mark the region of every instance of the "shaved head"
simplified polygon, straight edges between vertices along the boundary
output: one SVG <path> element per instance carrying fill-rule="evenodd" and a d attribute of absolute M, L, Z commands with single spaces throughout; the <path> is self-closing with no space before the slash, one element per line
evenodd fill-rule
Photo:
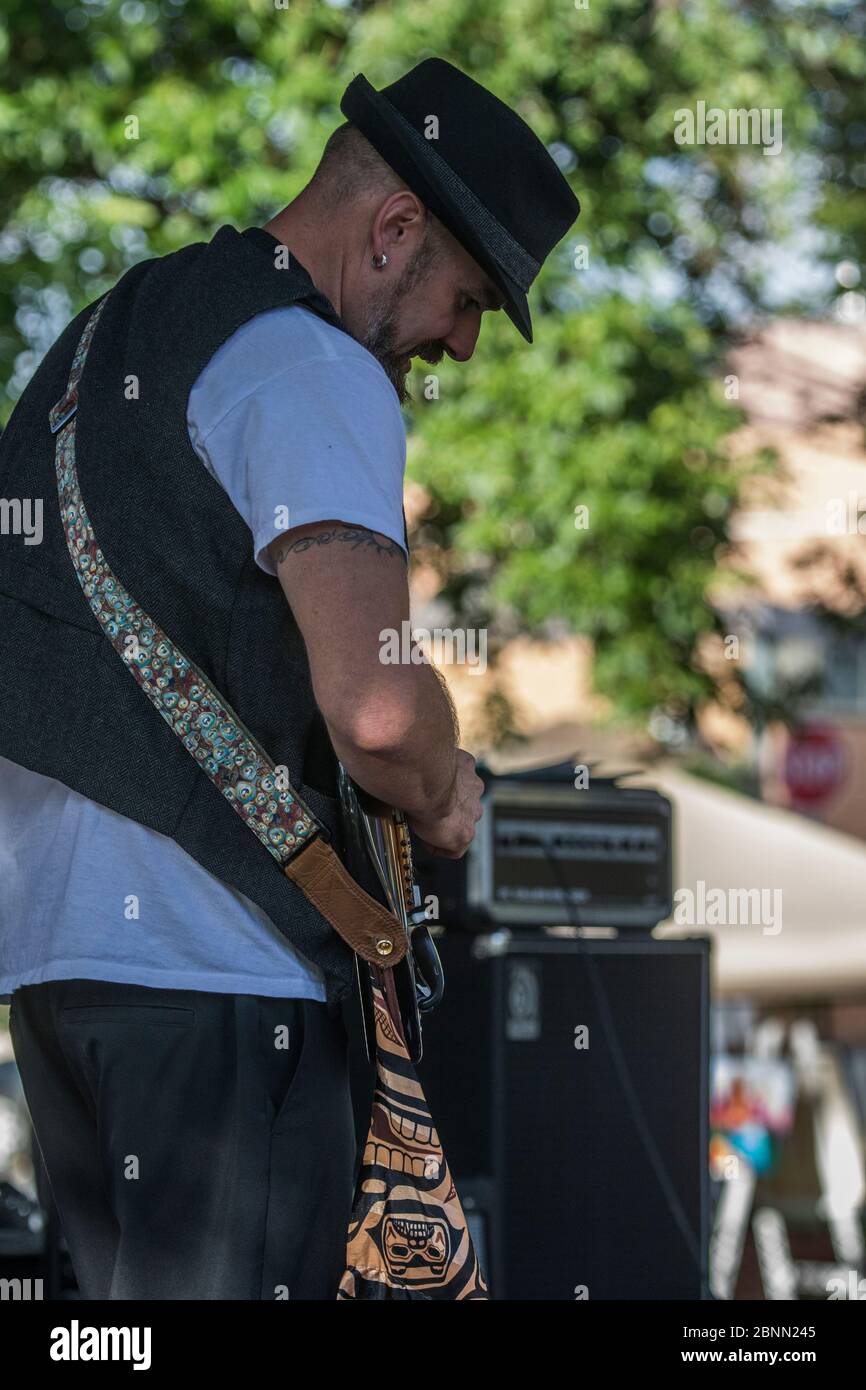
<path fill-rule="evenodd" d="M 309 184 L 309 189 L 320 197 L 323 203 L 334 207 L 362 196 L 378 195 L 383 198 L 408 186 L 377 152 L 363 134 L 349 122 L 345 122 L 331 134 L 325 145 L 318 165 Z"/>

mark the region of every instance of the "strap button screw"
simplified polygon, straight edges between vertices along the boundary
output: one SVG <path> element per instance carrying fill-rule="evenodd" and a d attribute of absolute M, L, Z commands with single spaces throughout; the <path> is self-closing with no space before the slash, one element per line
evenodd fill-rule
<path fill-rule="evenodd" d="M 376 951 L 380 956 L 387 957 L 393 952 L 393 940 L 386 938 L 381 938 L 375 942 Z"/>

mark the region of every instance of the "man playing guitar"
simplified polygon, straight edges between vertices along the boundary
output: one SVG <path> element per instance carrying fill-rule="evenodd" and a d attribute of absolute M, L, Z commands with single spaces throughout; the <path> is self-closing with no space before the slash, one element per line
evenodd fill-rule
<path fill-rule="evenodd" d="M 0 993 L 12 998 L 12 1036 L 35 1129 L 84 1298 L 333 1299 L 343 1270 L 355 1159 L 344 1024 L 327 988 L 327 960 L 290 943 L 254 898 L 206 870 L 208 834 L 199 834 L 194 851 L 124 789 L 116 772 L 88 796 L 74 789 L 90 775 L 76 766 L 76 740 L 57 731 L 39 768 L 10 733 L 0 750 L 0 840 L 13 849 L 0 919 Z M 366 794 L 402 811 L 412 832 L 437 854 L 460 858 L 473 840 L 484 790 L 471 753 L 457 746 L 453 710 L 442 683 L 428 663 L 383 663 L 382 634 L 409 621 L 408 555 L 402 505 L 406 433 L 401 411 L 412 359 L 468 361 L 476 348 L 484 311 L 504 309 L 531 342 L 525 289 L 578 212 L 576 199 L 539 141 L 510 109 L 451 65 L 431 58 L 380 94 L 358 76 L 343 99 L 349 120 L 332 135 L 309 185 L 240 249 L 238 266 L 252 245 L 274 265 L 287 250 L 330 314 L 296 303 L 253 314 L 212 351 L 188 394 L 184 423 L 159 388 L 142 381 L 142 405 L 174 427 L 183 422 L 215 508 L 225 494 L 250 531 L 244 585 L 279 584 L 306 649 L 308 667 L 275 693 L 289 721 L 310 687 L 335 757 Z M 206 564 L 221 574 L 223 540 L 183 518 L 192 550 L 177 555 L 159 518 L 137 514 L 108 553 L 121 575 L 171 569 L 180 594 Z M 99 365 L 100 326 L 82 382 L 79 456 L 95 487 L 124 488 L 125 424 L 95 436 L 96 391 L 111 392 L 110 363 Z M 37 374 L 13 417 L 1 462 L 11 478 L 42 425 L 68 374 L 70 349 L 47 385 Z M 272 658 L 224 600 L 214 658 L 242 686 L 244 665 L 266 681 Z M 30 564 L 9 604 L 81 642 L 74 599 L 42 602 Z M 61 681 L 58 708 L 115 656 L 89 630 L 88 665 L 76 658 Z M 176 614 L 152 614 L 182 648 L 198 639 L 194 604 L 179 603 Z M 29 678 L 36 638 L 0 650 L 11 683 Z M 91 714 L 111 741 L 123 737 L 122 719 L 95 699 Z M 166 391 L 173 368 L 171 302 L 165 303 Z M 168 447 L 153 464 L 161 486 L 174 484 Z M 111 522 L 111 494 L 93 509 L 97 537 Z M 228 302 L 239 290 L 227 277 L 201 293 Z M 424 138 L 427 112 L 441 114 L 439 140 Z M 46 681 L 33 677 L 30 697 L 36 710 Z M 133 763 L 123 775 L 133 789 L 144 770 Z"/>

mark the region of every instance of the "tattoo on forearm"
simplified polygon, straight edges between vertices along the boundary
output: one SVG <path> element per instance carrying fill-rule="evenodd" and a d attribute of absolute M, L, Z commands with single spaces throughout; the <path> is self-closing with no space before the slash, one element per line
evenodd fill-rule
<path fill-rule="evenodd" d="M 374 550 L 378 555 L 405 558 L 402 548 L 388 538 L 381 538 L 369 530 L 357 527 L 353 528 L 345 527 L 302 537 L 277 547 L 276 561 L 277 567 L 291 554 L 302 554 L 314 546 L 321 546 L 337 543 L 348 545 L 354 550 L 361 548 Z"/>

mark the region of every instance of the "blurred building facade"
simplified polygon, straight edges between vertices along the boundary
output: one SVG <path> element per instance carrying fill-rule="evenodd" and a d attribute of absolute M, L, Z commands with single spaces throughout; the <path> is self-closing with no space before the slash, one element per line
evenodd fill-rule
<path fill-rule="evenodd" d="M 750 680 L 759 692 L 772 698 L 802 689 L 803 730 L 793 735 L 777 724 L 764 729 L 758 751 L 762 793 L 768 801 L 802 812 L 853 836 L 866 837 L 866 574 L 866 326 L 782 320 L 731 356 L 748 425 L 737 442 L 745 448 L 772 447 L 781 464 L 776 474 L 748 481 L 733 533 L 755 582 L 735 617 L 745 641 Z M 844 619 L 861 617 L 852 631 Z"/>

